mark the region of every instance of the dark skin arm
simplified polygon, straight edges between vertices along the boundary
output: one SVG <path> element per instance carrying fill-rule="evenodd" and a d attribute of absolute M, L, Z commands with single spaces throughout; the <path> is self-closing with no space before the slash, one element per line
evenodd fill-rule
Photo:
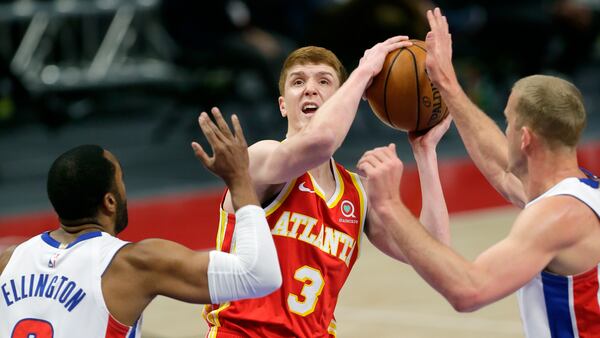
<path fill-rule="evenodd" d="M 209 262 L 209 253 L 193 251 L 177 243 L 159 239 L 149 239 L 140 242 L 127 245 L 118 252 L 102 278 L 102 288 L 109 311 L 121 324 L 132 325 L 138 319 L 145 308 L 157 294 L 187 302 L 196 303 L 210 303 L 207 271 Z M 247 145 L 237 117 L 232 116 L 233 134 L 216 108 L 212 108 L 216 123 L 211 122 L 206 113 L 202 113 L 199 119 L 200 127 L 211 145 L 214 156 L 210 157 L 195 141 L 192 146 L 196 155 L 210 171 L 219 176 L 226 182 L 232 194 L 235 209 L 250 204 L 258 205 L 259 203 L 249 178 Z"/>
<path fill-rule="evenodd" d="M 0 275 L 1 275 L 11 257 L 13 252 L 16 247 L 16 244 L 15 246 L 11 246 L 9 247 L 4 251 L 0 254 Z"/>

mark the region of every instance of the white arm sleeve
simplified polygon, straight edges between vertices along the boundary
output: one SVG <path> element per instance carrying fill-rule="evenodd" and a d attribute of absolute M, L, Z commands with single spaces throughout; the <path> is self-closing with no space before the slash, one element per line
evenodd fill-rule
<path fill-rule="evenodd" d="M 236 253 L 232 254 L 218 251 L 211 251 L 208 269 L 208 283 L 211 300 L 213 304 L 222 303 L 232 300 L 261 297 L 269 294 L 281 287 L 282 279 L 277 254 L 271 233 L 263 209 L 254 205 L 249 205 L 239 208 L 236 214 L 235 234 L 236 238 Z"/>

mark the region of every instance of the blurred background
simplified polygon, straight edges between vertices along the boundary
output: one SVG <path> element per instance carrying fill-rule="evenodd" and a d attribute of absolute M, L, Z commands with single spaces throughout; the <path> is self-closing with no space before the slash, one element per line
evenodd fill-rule
<path fill-rule="evenodd" d="M 461 82 L 471 98 L 504 128 L 503 109 L 513 81 L 533 73 L 555 74 L 573 81 L 584 93 L 589 122 L 582 142 L 593 155 L 582 160 L 598 159 L 595 142 L 600 139 L 600 19 L 600 0 L 512 0 L 494 1 L 324 0 L 289 1 L 261 0 L 190 1 L 180 0 L 0 0 L 0 235 L 8 242 L 56 225 L 45 191 L 46 173 L 52 161 L 65 150 L 83 143 L 100 144 L 113 152 L 122 162 L 136 232 L 125 238 L 163 237 L 178 229 L 196 229 L 205 209 L 211 214 L 203 226 L 211 231 L 222 184 L 205 170 L 194 157 L 189 144 L 193 140 L 204 142 L 196 122 L 199 112 L 218 106 L 226 113 L 239 113 L 250 144 L 263 138 L 284 139 L 286 125 L 277 108 L 277 81 L 283 60 L 296 47 L 321 44 L 335 52 L 350 71 L 355 67 L 364 50 L 392 35 L 403 34 L 422 40 L 428 30 L 425 11 L 439 4 L 447 15 L 454 39 L 454 60 Z M 478 175 L 472 167 L 455 129 L 450 130 L 438 148 L 445 188 L 451 212 L 503 204 L 492 191 L 488 202 L 475 187 L 471 200 L 460 187 Z M 391 142 L 398 143 L 401 158 L 411 166 L 412 158 L 405 134 L 386 127 L 372 114 L 365 101 L 348 136 L 335 158 L 352 169 L 364 150 Z M 419 207 L 418 184 L 411 190 L 412 179 L 404 192 L 416 211 Z M 185 242 L 197 248 L 212 244 L 212 238 L 204 242 Z M 166 204 L 173 214 L 159 212 Z M 151 227 L 145 222 L 165 221 Z M 490 190 L 483 180 L 480 189 Z"/>
<path fill-rule="evenodd" d="M 439 5 L 447 15 L 454 41 L 454 61 L 461 82 L 471 98 L 504 128 L 503 110 L 512 84 L 517 78 L 536 73 L 558 75 L 575 83 L 582 91 L 589 116 L 580 152 L 582 164 L 600 173 L 600 0 L 490 0 L 486 1 L 334 0 L 281 1 L 273 0 L 229 0 L 213 1 L 153 0 L 0 0 L 0 249 L 58 225 L 45 192 L 47 169 L 59 154 L 77 145 L 91 143 L 106 147 L 118 157 L 124 170 L 130 208 L 130 226 L 122 236 L 131 240 L 153 237 L 173 239 L 196 249 L 213 247 L 217 221 L 217 206 L 224 185 L 206 171 L 194 156 L 189 143 L 193 140 L 204 142 L 196 122 L 198 113 L 218 105 L 225 113 L 238 113 L 250 144 L 264 138 L 284 139 L 287 124 L 277 109 L 277 81 L 283 60 L 295 48 L 307 45 L 321 45 L 334 51 L 351 71 L 366 48 L 393 35 L 404 34 L 423 40 L 428 29 L 424 11 Z M 449 208 L 452 213 L 506 205 L 488 185 L 468 159 L 456 130 L 452 128 L 438 147 L 441 175 Z M 365 150 L 392 142 L 398 143 L 400 156 L 409 166 L 403 182 L 403 196 L 416 213 L 420 206 L 418 181 L 406 135 L 382 125 L 363 101 L 352 129 L 335 159 L 352 169 Z"/>

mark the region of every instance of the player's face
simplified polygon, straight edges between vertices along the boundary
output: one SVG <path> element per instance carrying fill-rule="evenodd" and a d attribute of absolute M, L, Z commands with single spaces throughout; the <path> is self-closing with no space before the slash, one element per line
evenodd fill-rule
<path fill-rule="evenodd" d="M 334 69 L 330 66 L 323 64 L 308 64 L 306 65 L 296 65 L 289 69 L 285 84 L 285 89 L 284 96 L 279 98 L 279 105 L 282 116 L 287 117 L 288 121 L 288 136 L 297 132 L 304 127 L 325 101 L 331 97 L 340 86 L 340 82 Z"/>
<path fill-rule="evenodd" d="M 521 148 L 521 142 L 522 130 L 516 126 L 516 120 L 517 116 L 515 110 L 517 99 L 515 94 L 511 93 L 508 100 L 504 113 L 506 118 L 506 134 L 508 145 L 508 171 L 517 175 L 526 170 L 526 157 Z"/>

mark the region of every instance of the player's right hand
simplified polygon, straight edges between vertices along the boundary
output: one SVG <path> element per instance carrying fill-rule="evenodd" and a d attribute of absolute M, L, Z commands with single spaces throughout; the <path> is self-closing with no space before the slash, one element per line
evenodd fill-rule
<path fill-rule="evenodd" d="M 209 156 L 199 143 L 192 141 L 192 147 L 196 156 L 200 159 L 206 168 L 221 178 L 229 185 L 231 181 L 237 178 L 248 176 L 249 157 L 248 156 L 247 143 L 238 119 L 236 115 L 232 115 L 231 120 L 234 132 L 232 133 L 227 123 L 224 119 L 219 109 L 214 107 L 211 112 L 215 120 L 216 124 L 211 120 L 206 112 L 202 112 L 198 119 L 200 127 L 212 149 L 213 156 Z"/>
<path fill-rule="evenodd" d="M 370 74 L 371 78 L 377 75 L 383 67 L 386 56 L 391 52 L 399 48 L 411 46 L 412 42 L 408 40 L 409 36 L 394 36 L 382 42 L 378 43 L 371 48 L 366 50 L 363 56 L 360 60 L 358 67 L 367 69 L 366 71 Z"/>
<path fill-rule="evenodd" d="M 360 174 L 366 177 L 366 188 L 370 206 L 381 205 L 388 203 L 394 205 L 401 203 L 400 192 L 400 183 L 403 172 L 404 166 L 402 162 L 397 155 L 396 151 L 396 147 L 393 143 L 385 147 L 379 147 L 365 152 L 357 164 L 357 168 Z"/>

